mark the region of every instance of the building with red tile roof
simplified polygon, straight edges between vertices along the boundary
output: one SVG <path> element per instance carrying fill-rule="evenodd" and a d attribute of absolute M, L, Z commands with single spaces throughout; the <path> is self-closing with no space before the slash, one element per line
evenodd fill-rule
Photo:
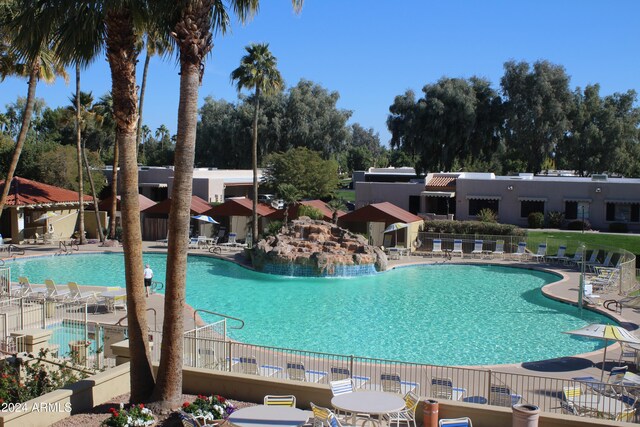
<path fill-rule="evenodd" d="M 228 233 L 235 233 L 238 240 L 243 240 L 247 238 L 247 233 L 251 228 L 251 221 L 253 209 L 253 200 L 246 198 L 232 198 L 219 205 L 215 206 L 208 210 L 205 214 L 210 216 L 217 220 L 221 223 L 220 227 L 225 227 Z M 257 208 L 257 213 L 259 218 L 258 225 L 260 234 L 268 222 L 267 217 L 277 210 L 272 207 L 262 203 L 258 203 Z"/>
<path fill-rule="evenodd" d="M 290 205 L 288 208 L 288 219 L 290 220 L 298 218 L 299 214 L 298 213 L 300 206 L 309 206 L 318 210 L 323 216 L 324 221 L 332 222 L 333 216 L 333 212 L 323 200 L 306 200 Z M 284 217 L 284 209 L 275 210 L 275 211 L 267 216 L 270 220 L 282 220 Z M 346 213 L 340 210 L 338 212 L 338 218 L 339 218 Z"/>

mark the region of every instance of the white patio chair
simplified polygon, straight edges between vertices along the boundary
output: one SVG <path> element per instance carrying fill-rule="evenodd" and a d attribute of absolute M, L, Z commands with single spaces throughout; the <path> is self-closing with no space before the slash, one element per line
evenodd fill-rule
<path fill-rule="evenodd" d="M 470 254 L 474 256 L 479 255 L 481 256 L 483 253 L 483 240 L 475 240 L 474 243 L 474 248 Z"/>
<path fill-rule="evenodd" d="M 440 239 L 433 239 L 433 246 L 430 254 L 433 255 L 437 255 L 435 254 L 441 255 L 445 254 L 444 253 L 442 249 L 442 240 Z"/>
<path fill-rule="evenodd" d="M 430 397 L 451 400 L 461 400 L 466 392 L 466 389 L 457 387 L 454 387 L 453 382 L 451 378 L 446 378 L 432 377 L 431 382 L 431 388 Z"/>
<path fill-rule="evenodd" d="M 45 279 L 46 290 L 45 299 L 50 299 L 60 301 L 64 301 L 70 299 L 71 294 L 70 290 L 59 290 L 52 279 Z"/>
<path fill-rule="evenodd" d="M 420 399 L 418 395 L 411 391 L 410 391 L 405 394 L 404 398 L 405 402 L 405 408 L 399 412 L 387 414 L 385 417 L 389 426 L 395 425 L 399 426 L 402 422 L 410 426 L 417 427 L 416 420 L 416 410 Z"/>
<path fill-rule="evenodd" d="M 519 242 L 518 244 L 517 251 L 511 254 L 512 257 L 516 259 L 521 259 L 526 258 L 527 255 L 526 250 L 526 242 Z"/>
<path fill-rule="evenodd" d="M 459 254 L 462 259 L 464 255 L 462 245 L 463 243 L 461 239 L 455 239 L 454 242 L 454 246 L 452 252 L 452 256 Z"/>
<path fill-rule="evenodd" d="M 569 260 L 569 258 L 565 255 L 566 251 L 566 245 L 560 245 L 556 254 L 557 255 L 547 255 L 545 259 L 549 262 L 565 262 Z"/>
<path fill-rule="evenodd" d="M 494 256 L 497 255 L 498 255 L 502 258 L 504 258 L 504 253 L 505 255 L 504 248 L 504 240 L 497 240 L 495 250 L 490 253 Z"/>
<path fill-rule="evenodd" d="M 544 261 L 546 254 L 547 244 L 545 243 L 540 243 L 538 246 L 537 252 L 535 254 L 531 254 L 531 258 L 538 262 L 540 262 Z"/>

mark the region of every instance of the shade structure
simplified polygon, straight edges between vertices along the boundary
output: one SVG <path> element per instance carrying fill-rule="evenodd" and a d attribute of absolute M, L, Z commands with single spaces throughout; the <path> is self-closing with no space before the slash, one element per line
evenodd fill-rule
<path fill-rule="evenodd" d="M 210 216 L 204 215 L 195 215 L 190 218 L 205 222 L 215 224 L 219 224 L 219 222 L 215 220 Z"/>
<path fill-rule="evenodd" d="M 405 228 L 409 225 L 408 224 L 399 222 L 397 222 L 388 226 L 384 231 L 384 233 L 395 231 Z"/>
<path fill-rule="evenodd" d="M 58 216 L 58 214 L 54 212 L 50 211 L 49 211 L 47 212 L 46 212 L 38 218 L 37 217 L 36 221 L 43 221 L 53 217 Z"/>
<path fill-rule="evenodd" d="M 605 345 L 603 357 L 603 368 L 601 376 L 601 381 L 603 380 L 604 374 L 604 363 L 606 360 L 607 347 L 609 342 L 616 342 L 640 345 L 640 339 L 627 330 L 619 326 L 599 324 L 591 324 L 580 329 L 563 333 L 590 338 L 603 340 L 605 341 Z"/>

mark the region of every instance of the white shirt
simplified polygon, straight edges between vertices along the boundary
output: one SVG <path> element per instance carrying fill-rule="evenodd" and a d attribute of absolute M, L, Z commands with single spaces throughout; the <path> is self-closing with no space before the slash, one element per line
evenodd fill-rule
<path fill-rule="evenodd" d="M 149 268 L 145 268 L 144 271 L 144 277 L 145 279 L 149 279 L 153 278 L 153 271 Z"/>

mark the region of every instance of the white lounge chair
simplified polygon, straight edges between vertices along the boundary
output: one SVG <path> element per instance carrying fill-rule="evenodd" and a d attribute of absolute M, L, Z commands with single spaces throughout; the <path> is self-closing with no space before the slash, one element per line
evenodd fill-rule
<path fill-rule="evenodd" d="M 582 262 L 583 255 L 583 251 L 582 247 L 578 247 L 575 253 L 574 254 L 573 258 L 568 259 L 566 263 L 571 264 L 580 265 Z"/>
<path fill-rule="evenodd" d="M 566 251 L 566 245 L 560 245 L 558 248 L 556 255 L 550 255 L 546 256 L 546 260 L 549 262 L 566 262 L 570 259 L 565 255 Z"/>
<path fill-rule="evenodd" d="M 463 250 L 462 245 L 463 243 L 461 239 L 455 239 L 454 242 L 454 246 L 452 252 L 452 256 L 458 254 L 463 258 Z"/>
<path fill-rule="evenodd" d="M 504 253 L 505 255 L 504 248 L 504 240 L 497 240 L 495 249 L 491 254 L 495 256 L 495 255 L 499 255 L 502 258 L 504 258 Z"/>
<path fill-rule="evenodd" d="M 519 242 L 518 244 L 517 251 L 510 255 L 516 259 L 519 259 L 526 258 L 527 255 L 526 250 L 526 242 Z"/>
<path fill-rule="evenodd" d="M 92 303 L 96 303 L 98 299 L 96 292 L 82 292 L 76 282 L 68 282 L 67 286 L 68 286 L 70 293 L 69 299 L 79 302 Z"/>
<path fill-rule="evenodd" d="M 612 251 L 608 251 L 602 263 L 598 262 L 597 261 L 593 263 L 587 262 L 587 266 L 591 271 L 595 271 L 597 269 L 595 268 L 606 267 L 611 267 L 612 265 L 611 261 L 613 256 L 614 256 L 614 252 Z"/>
<path fill-rule="evenodd" d="M 46 287 L 40 285 L 36 286 L 31 285 L 27 277 L 21 276 L 18 279 L 18 286 L 11 290 L 11 295 L 15 297 L 29 297 L 44 296 L 46 293 Z"/>
<path fill-rule="evenodd" d="M 352 375 L 352 374 L 349 368 L 339 367 L 334 366 L 330 368 L 330 379 L 333 381 L 349 378 L 353 381 L 355 389 L 362 388 L 369 380 L 370 382 L 370 377 L 357 375 Z"/>
<path fill-rule="evenodd" d="M 453 382 L 451 378 L 446 378 L 432 377 L 431 382 L 431 388 L 430 397 L 450 400 L 454 400 L 456 401 L 461 400 L 466 392 L 466 389 L 453 386 Z"/>
<path fill-rule="evenodd" d="M 71 293 L 69 290 L 59 290 L 52 279 L 45 279 L 46 290 L 45 299 L 50 299 L 60 301 L 64 301 L 70 299 Z"/>
<path fill-rule="evenodd" d="M 443 250 L 442 249 L 442 240 L 440 239 L 433 239 L 433 246 L 431 251 L 431 255 L 436 255 L 436 254 L 440 255 L 444 254 Z"/>
<path fill-rule="evenodd" d="M 240 357 L 239 360 L 240 371 L 245 374 L 258 375 L 268 377 L 272 376 L 276 373 L 282 371 L 282 368 L 278 366 L 264 365 L 259 365 L 255 356 L 250 356 L 248 357 Z"/>
<path fill-rule="evenodd" d="M 382 391 L 386 392 L 395 393 L 406 393 L 410 391 L 418 392 L 419 387 L 419 383 L 406 381 L 402 381 L 400 375 L 396 373 L 382 373 L 380 376 L 380 384 Z"/>
<path fill-rule="evenodd" d="M 303 381 L 317 383 L 323 378 L 329 374 L 323 371 L 310 370 L 306 370 L 302 363 L 294 362 L 287 362 L 286 374 L 289 379 L 299 381 Z"/>
<path fill-rule="evenodd" d="M 511 407 L 514 405 L 519 403 L 522 397 L 521 395 L 517 394 L 511 392 L 510 388 L 505 386 L 491 385 L 490 390 L 490 395 L 489 404 L 496 406 Z"/>
<path fill-rule="evenodd" d="M 587 266 L 598 263 L 597 262 L 597 260 L 600 250 L 598 249 L 592 251 L 591 255 L 587 261 L 585 263 L 585 268 L 590 268 Z M 582 259 L 581 259 L 577 262 L 578 266 L 582 264 Z"/>
<path fill-rule="evenodd" d="M 545 243 L 540 243 L 538 246 L 537 252 L 534 254 L 530 254 L 531 258 L 536 260 L 536 261 L 540 262 L 544 261 L 546 254 L 547 244 Z"/>
<path fill-rule="evenodd" d="M 483 254 L 483 240 L 475 240 L 474 243 L 474 248 L 471 253 L 471 255 L 475 256 L 478 255 L 482 256 Z"/>

